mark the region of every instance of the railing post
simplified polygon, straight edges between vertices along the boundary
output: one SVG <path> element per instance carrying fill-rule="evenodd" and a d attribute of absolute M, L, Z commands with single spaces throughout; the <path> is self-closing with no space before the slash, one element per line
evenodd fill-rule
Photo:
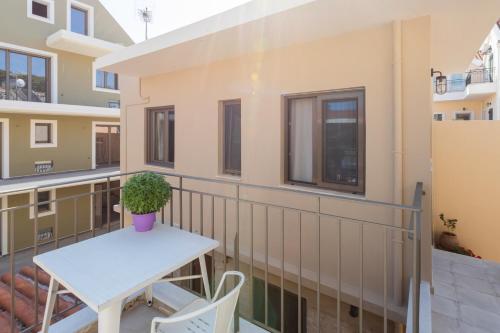
<path fill-rule="evenodd" d="M 110 232 L 111 230 L 111 202 L 110 195 L 111 189 L 110 178 L 108 175 L 107 180 L 107 200 L 107 231 Z"/>
<path fill-rule="evenodd" d="M 34 215 L 34 252 L 33 256 L 39 255 L 38 254 L 38 198 L 38 188 L 33 188 L 33 194 L 34 198 L 33 199 L 34 205 L 33 209 Z M 35 289 L 35 293 L 34 302 L 37 307 L 39 303 L 39 295 L 38 266 L 35 265 L 34 280 Z M 38 316 L 39 312 L 34 310 L 35 322 L 38 325 Z M 12 280 L 11 284 L 14 284 L 15 280 Z M 50 195 L 49 198 L 50 201 Z"/>
<path fill-rule="evenodd" d="M 240 185 L 236 183 L 236 236 L 234 248 L 235 268 L 236 271 L 239 271 L 239 246 L 240 224 L 239 218 L 240 208 Z M 240 316 L 239 315 L 239 301 L 237 301 L 234 318 L 235 318 L 234 323 L 234 332 L 238 333 L 240 328 L 239 323 Z"/>
<path fill-rule="evenodd" d="M 412 307 L 413 309 L 412 313 L 413 317 L 412 319 L 413 325 L 413 333 L 419 333 L 420 304 L 420 292 L 421 274 L 420 270 L 421 262 L 420 258 L 421 244 L 420 223 L 421 215 L 421 211 L 415 211 L 411 214 L 414 221 L 413 228 L 413 261 L 414 265 L 413 270 L 412 289 L 413 293 L 412 297 L 413 301 Z"/>

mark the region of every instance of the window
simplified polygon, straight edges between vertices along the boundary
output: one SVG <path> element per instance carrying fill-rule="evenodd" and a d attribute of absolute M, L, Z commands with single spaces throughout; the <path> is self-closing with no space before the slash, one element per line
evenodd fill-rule
<path fill-rule="evenodd" d="M 71 31 L 80 34 L 84 35 L 88 35 L 88 14 L 87 10 L 75 6 L 71 6 Z"/>
<path fill-rule="evenodd" d="M 365 116 L 364 89 L 352 89 L 316 94 L 303 94 L 295 96 L 289 96 L 285 98 L 286 108 L 286 161 L 285 180 L 289 183 L 327 188 L 340 191 L 363 194 L 365 190 Z"/>
<path fill-rule="evenodd" d="M 38 213 L 38 217 L 41 217 L 51 215 L 55 213 L 55 207 L 54 202 L 49 202 L 55 199 L 55 189 L 49 190 L 39 190 L 37 193 Z M 33 190 L 30 193 L 30 204 L 33 206 L 30 206 L 30 219 L 33 219 L 35 215 L 35 211 L 34 207 L 35 203 Z"/>
<path fill-rule="evenodd" d="M 119 109 L 120 107 L 120 101 L 118 100 L 111 100 L 107 102 L 107 107 L 110 108 L 115 108 Z"/>
<path fill-rule="evenodd" d="M 454 113 L 454 120 L 463 120 L 467 121 L 472 120 L 474 119 L 473 114 L 471 111 L 467 111 L 463 110 L 462 111 L 458 111 Z"/>
<path fill-rule="evenodd" d="M 49 84 L 50 78 L 48 74 L 50 71 L 50 60 L 46 58 L 24 53 L 16 52 L 4 49 L 0 49 L 0 99 L 4 99 L 24 101 L 41 102 L 50 102 Z"/>
<path fill-rule="evenodd" d="M 445 120 L 445 114 L 440 112 L 437 112 L 433 114 L 433 120 L 436 121 L 441 121 Z"/>
<path fill-rule="evenodd" d="M 95 84 L 96 88 L 118 90 L 118 74 L 98 70 L 96 71 Z"/>
<path fill-rule="evenodd" d="M 146 109 L 147 115 L 147 129 L 146 133 L 147 137 L 147 162 L 164 166 L 173 167 L 174 165 L 175 149 L 175 113 L 173 105 L 168 107 L 163 107 Z"/>
<path fill-rule="evenodd" d="M 30 18 L 53 24 L 54 22 L 54 0 L 27 0 L 27 16 Z"/>
<path fill-rule="evenodd" d="M 57 147 L 57 121 L 53 120 L 31 120 L 31 148 L 40 148 Z"/>
<path fill-rule="evenodd" d="M 226 101 L 222 102 L 222 171 L 224 174 L 237 175 L 241 175 L 241 102 L 238 100 L 233 100 L 231 101 Z"/>

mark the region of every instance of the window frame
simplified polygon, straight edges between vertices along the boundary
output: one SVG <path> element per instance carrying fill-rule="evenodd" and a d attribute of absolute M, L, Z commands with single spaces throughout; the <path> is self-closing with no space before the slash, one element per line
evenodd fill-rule
<path fill-rule="evenodd" d="M 82 35 L 72 31 L 71 28 L 71 10 L 73 7 L 77 9 L 82 11 L 86 11 L 86 34 L 82 36 L 94 37 L 94 7 L 91 6 L 85 3 L 80 2 L 75 0 L 67 0 L 67 18 L 66 29 L 71 32 L 77 34 Z"/>
<path fill-rule="evenodd" d="M 58 134 L 57 125 L 57 120 L 49 120 L 31 119 L 31 125 L 30 136 L 31 148 L 57 148 L 57 138 Z M 36 128 L 37 124 L 50 125 L 51 142 L 47 143 L 36 142 Z"/>
<path fill-rule="evenodd" d="M 175 108 L 172 104 L 168 106 L 153 107 L 145 108 L 145 133 L 146 137 L 145 144 L 146 144 L 145 151 L 145 156 L 146 164 L 158 166 L 162 167 L 173 168 L 175 167 Z M 155 160 L 154 157 L 155 148 L 154 143 L 155 140 L 154 135 L 154 131 L 151 126 L 154 119 L 153 116 L 158 113 L 165 113 L 165 122 L 163 130 L 165 131 L 164 140 L 164 150 L 163 152 L 164 156 L 164 160 Z M 174 114 L 174 152 L 173 161 L 169 161 L 169 135 L 169 122 L 168 118 L 169 114 Z"/>
<path fill-rule="evenodd" d="M 34 202 L 35 204 L 34 196 L 34 192 L 30 190 L 29 197 L 29 202 L 30 206 L 29 211 L 29 217 L 30 219 L 34 219 L 35 215 Z M 49 205 L 49 210 L 41 212 L 38 212 L 38 218 L 56 214 L 55 213 L 55 202 L 50 202 Z M 49 192 L 49 201 L 57 199 L 56 198 L 56 191 L 55 187 L 50 189 L 38 190 L 38 194 L 45 192 Z"/>
<path fill-rule="evenodd" d="M 241 105 L 242 107 L 241 99 L 233 99 L 229 100 L 224 100 L 219 102 L 219 113 L 220 125 L 220 145 L 219 143 L 220 151 L 220 165 L 219 170 L 220 174 L 226 176 L 230 176 L 238 178 L 241 178 L 242 170 L 241 155 L 242 151 L 241 128 Z M 231 170 L 226 167 L 226 128 L 225 124 L 226 120 L 226 116 L 225 107 L 228 105 L 240 105 L 240 170 Z"/>
<path fill-rule="evenodd" d="M 94 68 L 93 70 L 92 87 L 93 90 L 96 91 L 119 94 L 120 92 L 119 87 L 119 83 L 118 78 L 119 80 L 119 76 L 117 73 L 113 73 L 96 69 Z M 106 76 L 110 74 L 111 74 L 115 76 L 116 89 L 106 88 Z M 101 87 L 97 85 L 97 72 L 100 71 L 104 73 L 104 87 Z"/>
<path fill-rule="evenodd" d="M 10 95 L 9 94 L 10 88 L 10 80 L 9 78 L 11 69 L 10 66 L 10 54 L 13 53 L 25 56 L 27 57 L 27 75 L 28 79 L 26 83 L 28 92 L 28 101 L 19 101 L 22 102 L 32 102 L 32 58 L 40 58 L 45 60 L 45 81 L 46 79 L 45 87 L 46 91 L 45 98 L 46 99 L 44 103 L 51 103 L 52 99 L 52 76 L 53 74 L 51 66 L 52 66 L 52 58 L 47 56 L 25 51 L 8 48 L 0 45 L 0 50 L 5 52 L 6 82 L 6 96 Z M 17 100 L 6 99 L 5 100 L 15 101 Z"/>
<path fill-rule="evenodd" d="M 41 21 L 46 23 L 53 24 L 55 23 L 54 8 L 54 0 L 27 0 L 27 17 L 33 19 Z M 47 7 L 47 17 L 40 16 L 33 14 L 33 2 L 37 2 L 37 3 L 46 5 Z"/>
<path fill-rule="evenodd" d="M 284 147 L 283 155 L 284 157 L 284 173 L 283 182 L 289 185 L 310 187 L 360 195 L 365 195 L 366 189 L 366 95 L 364 86 L 353 88 L 312 92 L 304 93 L 288 94 L 282 96 L 283 109 Z M 324 157 L 324 116 L 323 103 L 329 100 L 343 100 L 357 98 L 358 111 L 357 124 L 357 151 L 358 185 L 352 185 L 341 184 L 324 181 L 324 175 L 323 165 Z M 313 169 L 312 182 L 305 182 L 290 179 L 290 164 L 292 160 L 290 149 L 290 124 L 291 101 L 295 99 L 303 99 L 306 98 L 314 98 L 312 110 L 313 114 L 312 122 L 313 148 Z"/>

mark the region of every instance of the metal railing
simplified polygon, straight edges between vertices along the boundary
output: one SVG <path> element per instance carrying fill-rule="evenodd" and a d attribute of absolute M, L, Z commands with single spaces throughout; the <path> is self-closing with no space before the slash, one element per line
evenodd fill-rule
<path fill-rule="evenodd" d="M 472 84 L 494 82 L 496 78 L 496 73 L 495 68 L 485 68 L 481 69 L 472 70 L 463 74 L 463 78 L 448 79 L 446 82 L 446 93 L 455 92 L 460 92 L 465 91 L 468 85 Z M 436 81 L 434 84 L 434 93 L 438 93 L 444 89 L 443 84 Z"/>
<path fill-rule="evenodd" d="M 416 184 L 413 205 L 402 205 L 366 199 L 361 197 L 270 186 L 246 184 L 235 181 L 155 172 L 167 178 L 171 184 L 173 194 L 170 201 L 159 213 L 159 222 L 219 240 L 222 246 L 210 254 L 212 287 L 217 277 L 230 266 L 247 274 L 246 294 L 250 298 L 240 297 L 237 315 L 272 332 L 284 332 L 288 325 L 292 325 L 301 333 L 304 326 L 308 332 L 322 327 L 321 308 L 326 307 L 334 313 L 329 320 L 333 320 L 339 332 L 343 323 L 341 308 L 348 305 L 358 308 L 358 330 L 362 333 L 363 327 L 372 325 L 371 319 L 364 318 L 366 311 L 375 312 L 380 320 L 376 323 L 384 333 L 390 330 L 391 321 L 396 321 L 398 305 L 402 306 L 402 312 L 406 311 L 405 303 L 399 304 L 390 290 L 395 279 L 401 279 L 404 285 L 412 280 L 413 322 L 414 332 L 418 332 L 420 272 L 420 233 L 422 205 L 422 183 Z M 104 180 L 107 185 L 105 190 L 93 191 L 37 203 L 38 192 L 48 187 L 32 188 L 35 203 L 0 209 L 0 214 L 7 217 L 9 253 L 0 260 L 0 273 L 7 272 L 11 275 L 11 296 L 16 294 L 14 282 L 17 267 L 23 263 L 16 263 L 16 257 L 25 258 L 28 250 L 33 256 L 45 251 L 89 238 L 124 227 L 124 207 L 120 206 L 120 222 L 112 226 L 110 196 L 112 191 L 122 191 L 122 186 L 111 188 L 111 180 L 120 177 L 122 181 L 144 170 L 105 177 L 87 178 L 86 182 Z M 94 206 L 96 196 L 105 194 L 107 199 L 107 222 L 105 227 L 96 228 L 93 215 L 88 229 L 79 230 L 78 201 L 87 197 Z M 33 208 L 33 246 L 16 250 L 16 228 L 15 211 Z M 54 236 L 50 241 L 40 242 L 37 237 L 39 225 L 38 207 L 45 204 L 54 204 Z M 401 250 L 411 263 L 411 270 L 397 277 L 389 270 L 394 264 L 390 260 L 397 242 L 402 243 Z M 58 207 L 65 201 L 73 201 L 73 221 L 60 221 Z M 295 317 L 285 312 L 285 298 L 296 300 Z M 34 285 L 35 289 L 34 304 L 39 304 L 39 270 L 35 267 Z M 73 232 L 62 236 L 59 232 L 61 223 L 73 223 Z M 34 325 L 22 327 L 21 332 L 27 332 L 39 325 L 42 319 L 34 310 Z M 394 225 L 392 216 L 394 211 L 399 211 L 408 223 Z M 339 203 L 354 206 L 348 213 L 334 211 Z M 369 260 L 381 260 L 381 267 L 374 270 L 372 266 L 367 267 Z M 50 188 L 71 185 L 72 182 L 51 183 Z M 254 303 L 263 297 L 263 312 Z M 270 295 L 270 290 L 278 290 L 279 300 Z M 15 311 L 10 312 L 11 323 L 16 323 Z M 354 213 L 364 210 L 371 219 Z M 374 287 L 369 283 L 381 280 L 381 286 Z M 15 297 L 11 297 L 11 309 L 15 309 Z M 325 296 L 335 301 L 324 302 Z M 196 290 L 202 294 L 202 285 Z M 383 254 L 373 258 L 375 252 Z M 331 257 L 324 250 L 334 253 Z M 185 287 L 193 289 L 193 283 Z M 265 287 L 258 293 L 263 282 Z M 357 265 L 348 265 L 357 260 Z M 196 269 L 190 264 L 189 270 Z"/>

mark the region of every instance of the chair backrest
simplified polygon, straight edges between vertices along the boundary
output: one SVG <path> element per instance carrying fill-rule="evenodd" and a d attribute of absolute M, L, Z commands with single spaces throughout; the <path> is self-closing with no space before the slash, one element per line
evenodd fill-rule
<path fill-rule="evenodd" d="M 152 333 L 156 332 L 156 324 L 161 324 L 159 323 L 170 325 L 177 323 L 188 321 L 213 311 L 213 323 L 211 332 L 214 333 L 229 332 L 231 323 L 238 299 L 240 291 L 245 281 L 245 277 L 243 273 L 236 271 L 229 271 L 224 273 L 211 303 L 204 306 L 191 312 L 166 318 L 157 317 L 153 319 L 151 329 Z M 228 276 L 238 277 L 239 280 L 236 286 L 220 299 L 218 297 L 224 285 L 225 281 Z"/>

